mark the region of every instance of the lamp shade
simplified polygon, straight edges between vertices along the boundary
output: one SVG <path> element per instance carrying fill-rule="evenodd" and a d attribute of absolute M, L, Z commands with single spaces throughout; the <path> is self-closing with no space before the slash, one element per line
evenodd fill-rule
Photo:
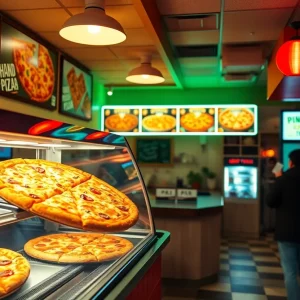
<path fill-rule="evenodd" d="M 142 63 L 140 66 L 131 70 L 126 78 L 126 80 L 133 83 L 142 84 L 158 84 L 164 82 L 165 80 L 161 72 L 157 69 L 151 66 L 151 63 Z"/>
<path fill-rule="evenodd" d="M 296 38 L 291 40 L 284 43 L 278 50 L 276 56 L 276 63 L 278 68 L 284 75 L 289 76 L 300 76 L 300 38 Z"/>
<path fill-rule="evenodd" d="M 120 23 L 113 18 L 107 15 L 106 14 L 104 9 L 100 7 L 91 6 L 87 6 L 84 12 L 73 16 L 66 21 L 63 26 L 59 33 L 61 36 L 67 40 L 77 43 L 89 45 L 108 45 L 117 44 L 123 42 L 126 38 L 124 31 Z"/>

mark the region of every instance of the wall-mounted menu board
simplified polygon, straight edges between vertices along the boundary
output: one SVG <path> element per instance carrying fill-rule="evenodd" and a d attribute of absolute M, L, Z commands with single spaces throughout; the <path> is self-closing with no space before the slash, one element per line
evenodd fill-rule
<path fill-rule="evenodd" d="M 242 136 L 245 135 L 256 135 L 258 126 L 257 109 L 256 105 L 192 105 L 188 106 L 102 106 L 102 119 L 101 130 L 109 132 L 117 132 L 123 135 L 147 136 L 152 135 L 158 136 L 163 135 L 236 135 Z"/>
<path fill-rule="evenodd" d="M 58 53 L 46 47 L 9 24 L 5 22 L 1 22 L 1 44 L 0 67 L 0 92 L 3 94 L 8 94 L 12 97 L 25 102 L 38 106 L 52 110 L 56 109 L 57 101 L 57 80 L 58 58 Z"/>
<path fill-rule="evenodd" d="M 60 112 L 67 115 L 81 119 L 86 120 L 91 120 L 92 114 L 92 75 L 86 70 L 82 67 L 77 64 L 71 62 L 66 59 L 62 59 L 61 74 L 62 78 L 61 79 L 60 104 Z"/>
<path fill-rule="evenodd" d="M 171 165 L 173 162 L 173 140 L 169 138 L 159 138 L 155 139 L 151 138 L 137 138 L 135 147 L 136 159 L 139 164 L 148 165 L 158 165 L 162 164 L 166 165 L 167 164 Z"/>
<path fill-rule="evenodd" d="M 282 140 L 300 140 L 300 111 L 282 111 L 281 121 L 282 127 L 281 132 L 282 136 Z"/>

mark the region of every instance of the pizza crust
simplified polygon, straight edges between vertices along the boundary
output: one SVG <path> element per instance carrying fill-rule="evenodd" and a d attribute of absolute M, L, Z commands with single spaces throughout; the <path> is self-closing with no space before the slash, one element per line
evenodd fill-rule
<path fill-rule="evenodd" d="M 73 227 L 81 229 L 82 227 L 82 222 L 78 214 L 78 216 L 77 216 L 58 207 L 54 207 L 46 205 L 42 203 L 38 203 L 33 205 L 30 210 L 31 212 L 47 219 L 51 219 L 52 221 Z"/>

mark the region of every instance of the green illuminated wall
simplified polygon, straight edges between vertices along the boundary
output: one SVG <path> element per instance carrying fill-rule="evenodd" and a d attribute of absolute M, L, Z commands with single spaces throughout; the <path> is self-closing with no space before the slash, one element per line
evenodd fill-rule
<path fill-rule="evenodd" d="M 129 88 L 115 89 L 112 97 L 106 95 L 106 105 L 141 105 L 146 104 L 161 105 L 165 104 L 169 105 L 200 104 L 246 104 L 269 105 L 278 105 L 278 103 L 271 103 L 266 101 L 266 88 L 262 87 L 243 87 L 239 88 L 212 88 L 190 89 L 181 90 L 172 88 L 150 89 L 137 89 Z"/>

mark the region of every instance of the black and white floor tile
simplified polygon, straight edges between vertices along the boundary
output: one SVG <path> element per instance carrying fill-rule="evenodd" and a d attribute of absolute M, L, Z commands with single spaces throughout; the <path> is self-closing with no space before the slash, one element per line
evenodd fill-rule
<path fill-rule="evenodd" d="M 259 240 L 222 240 L 220 255 L 220 269 L 218 282 L 210 285 L 198 287 L 185 285 L 181 287 L 179 285 L 172 287 L 170 283 L 163 287 L 164 293 L 163 300 L 208 300 L 212 299 L 219 300 L 287 300 L 283 274 L 279 259 L 278 248 L 271 235 Z"/>

